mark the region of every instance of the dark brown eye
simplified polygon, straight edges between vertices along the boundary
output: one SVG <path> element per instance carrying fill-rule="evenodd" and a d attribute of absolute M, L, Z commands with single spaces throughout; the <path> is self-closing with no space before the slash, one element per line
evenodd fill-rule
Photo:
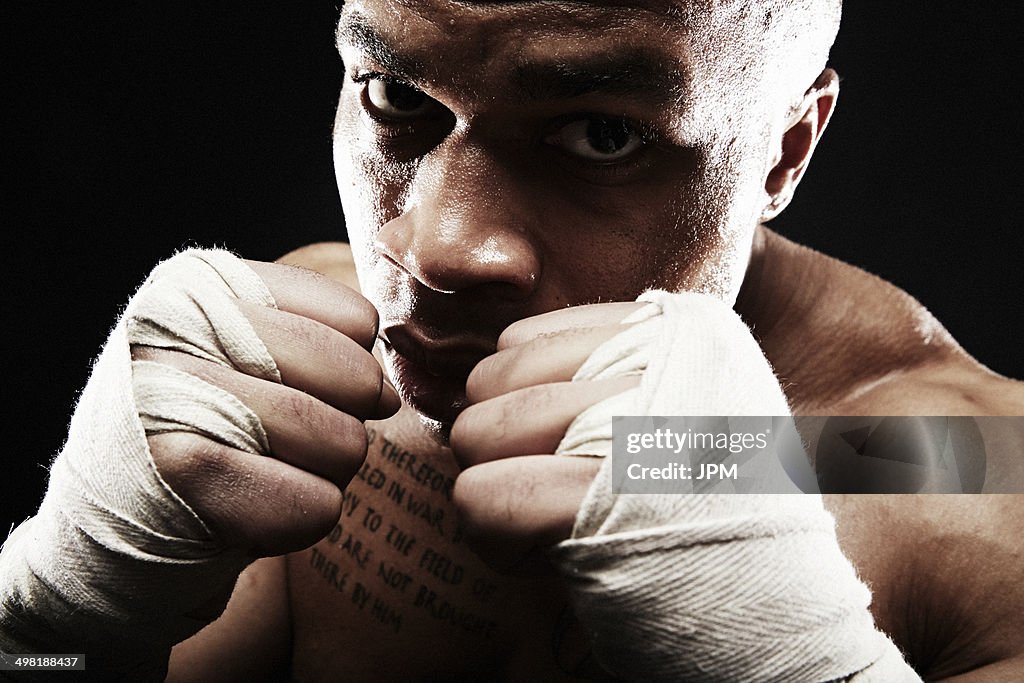
<path fill-rule="evenodd" d="M 546 143 L 554 145 L 575 156 L 592 161 L 615 161 L 628 156 L 645 144 L 643 137 L 631 124 L 624 119 L 600 116 L 589 116 L 569 123 L 545 139 Z"/>
<path fill-rule="evenodd" d="M 421 91 L 410 85 L 397 81 L 374 78 L 367 82 L 366 94 L 369 105 L 373 109 L 373 113 L 384 118 L 395 119 L 403 119 L 417 117 L 429 111 L 434 100 Z"/>

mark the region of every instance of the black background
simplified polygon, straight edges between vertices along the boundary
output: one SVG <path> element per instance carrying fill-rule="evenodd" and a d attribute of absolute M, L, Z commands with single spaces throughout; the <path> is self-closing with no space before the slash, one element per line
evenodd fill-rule
<path fill-rule="evenodd" d="M 4 246 L 6 375 L 1 525 L 29 515 L 43 492 L 46 464 L 61 445 L 73 402 L 120 307 L 154 264 L 185 244 L 223 245 L 252 258 L 269 260 L 308 242 L 345 237 L 331 166 L 330 127 L 342 70 L 332 46 L 336 3 L 8 2 L 2 8 L 6 71 L 14 80 L 4 91 Z M 1018 215 L 1021 187 L 1017 165 L 1021 144 L 1017 35 L 1014 5 L 982 12 L 964 3 L 873 3 L 849 2 L 832 61 L 843 77 L 839 108 L 793 205 L 773 227 L 899 284 L 929 307 L 969 351 L 993 370 L 1024 378 L 1021 239 Z"/>

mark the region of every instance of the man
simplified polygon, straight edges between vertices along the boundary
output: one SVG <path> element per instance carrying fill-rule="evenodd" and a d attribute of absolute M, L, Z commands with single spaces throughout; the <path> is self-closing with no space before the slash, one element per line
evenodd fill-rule
<path fill-rule="evenodd" d="M 588 625 L 576 623 L 560 580 L 542 569 L 543 550 L 566 538 L 598 466 L 587 459 L 549 458 L 578 414 L 635 386 L 635 378 L 569 382 L 594 350 L 618 334 L 638 295 L 651 287 L 702 292 L 734 306 L 756 337 L 796 414 L 1022 414 L 1024 389 L 976 365 L 917 303 L 888 284 L 784 240 L 760 225 L 786 208 L 831 114 L 838 91 L 837 75 L 823 67 L 839 16 L 832 3 L 640 3 L 633 5 L 518 3 L 394 3 L 369 0 L 345 5 L 337 34 L 347 73 L 335 127 L 336 169 L 353 246 L 314 245 L 282 259 L 359 287 L 368 300 L 303 271 L 252 263 L 280 310 L 243 303 L 241 311 L 276 363 L 280 384 L 147 343 L 133 343 L 133 358 L 183 370 L 237 397 L 261 420 L 273 458 L 249 459 L 221 443 L 170 429 L 148 433 L 153 462 L 165 482 L 228 547 L 262 557 L 243 572 L 224 615 L 173 650 L 169 678 L 473 678 L 599 678 L 603 672 L 588 655 Z M 1014 496 L 990 498 L 830 499 L 843 549 L 873 591 L 873 617 L 923 677 L 1007 681 L 1022 665 L 1018 527 L 1024 512 Z M 368 353 L 377 329 L 384 364 L 406 407 L 361 434 L 360 419 L 389 417 L 399 404 Z M 992 467 L 1009 480 L 1022 474 L 1010 447 Z M 217 616 L 222 586 L 205 609 L 187 608 L 196 624 Z"/>

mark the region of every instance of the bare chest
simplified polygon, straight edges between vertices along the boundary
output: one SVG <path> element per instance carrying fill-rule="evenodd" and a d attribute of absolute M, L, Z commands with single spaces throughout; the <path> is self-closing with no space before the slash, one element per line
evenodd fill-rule
<path fill-rule="evenodd" d="M 365 465 L 346 490 L 342 515 L 332 532 L 312 548 L 289 558 L 288 572 L 293 622 L 294 679 L 299 680 L 492 680 L 534 678 L 556 681 L 586 656 L 585 641 L 578 632 L 556 579 L 530 580 L 505 577 L 492 572 L 463 543 L 451 493 L 458 467 L 446 452 L 413 452 L 374 428 Z"/>

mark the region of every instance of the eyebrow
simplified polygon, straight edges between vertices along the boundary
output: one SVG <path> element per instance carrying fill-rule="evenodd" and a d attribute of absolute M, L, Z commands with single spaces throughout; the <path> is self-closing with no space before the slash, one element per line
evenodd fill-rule
<path fill-rule="evenodd" d="M 529 99 L 538 100 L 572 98 L 594 93 L 632 97 L 641 97 L 661 100 L 681 98 L 683 78 L 677 67 L 666 68 L 663 62 L 646 52 L 632 51 L 630 52 L 591 56 L 574 62 L 526 63 L 516 65 L 512 78 L 513 82 Z"/>
<path fill-rule="evenodd" d="M 666 102 L 680 102 L 684 93 L 684 80 L 677 64 L 666 64 L 665 58 L 646 50 L 635 49 L 622 52 L 593 55 L 576 60 L 562 60 L 545 63 L 525 62 L 514 65 L 511 77 L 512 85 L 528 100 L 568 99 L 591 94 L 602 94 Z M 336 41 L 338 49 L 347 44 L 360 50 L 397 78 L 413 83 L 424 80 L 431 69 L 423 62 L 404 54 L 374 29 L 361 14 L 357 13 L 341 17 L 337 26 Z"/>
<path fill-rule="evenodd" d="M 345 45 L 351 45 L 367 55 L 396 77 L 410 82 L 420 80 L 427 69 L 424 63 L 401 54 L 397 49 L 392 47 L 359 13 L 340 17 L 335 36 L 336 45 L 339 50 Z"/>

